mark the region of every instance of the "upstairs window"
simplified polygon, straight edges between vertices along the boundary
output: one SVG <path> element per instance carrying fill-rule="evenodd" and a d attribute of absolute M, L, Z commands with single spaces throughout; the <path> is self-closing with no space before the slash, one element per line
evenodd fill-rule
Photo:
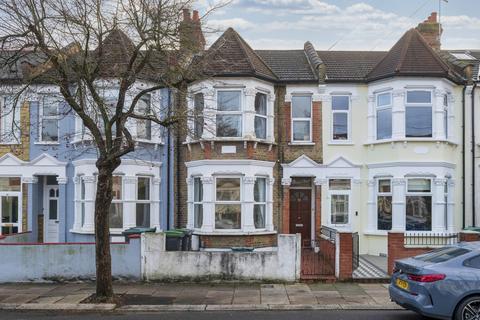
<path fill-rule="evenodd" d="M 15 106 L 15 98 L 12 96 L 0 96 L 0 108 L 1 112 L 0 117 L 0 143 L 9 144 L 15 144 L 20 143 L 20 105 Z"/>
<path fill-rule="evenodd" d="M 137 122 L 137 138 L 144 140 L 152 140 L 152 120 L 138 119 Z M 150 95 L 145 95 L 140 98 L 137 104 L 137 110 L 140 115 L 147 116 L 151 115 L 151 99 Z"/>
<path fill-rule="evenodd" d="M 312 142 L 311 136 L 312 118 L 311 120 L 312 112 L 312 96 L 292 96 L 292 105 L 291 109 L 292 123 L 292 142 Z"/>
<path fill-rule="evenodd" d="M 267 95 L 262 93 L 257 93 L 255 97 L 255 132 L 256 138 L 261 139 L 266 139 L 267 133 Z"/>
<path fill-rule="evenodd" d="M 195 139 L 199 139 L 202 138 L 204 127 L 204 114 L 203 116 L 204 108 L 204 97 L 203 93 L 196 93 L 194 96 L 194 101 L 193 99 L 194 105 L 194 123 L 193 134 Z"/>
<path fill-rule="evenodd" d="M 377 140 L 390 139 L 392 138 L 392 95 L 389 91 L 388 93 L 381 93 L 376 96 L 376 118 L 377 136 Z"/>
<path fill-rule="evenodd" d="M 242 137 L 242 120 L 241 97 L 241 90 L 223 90 L 217 92 L 217 101 L 216 130 L 217 137 Z"/>
<path fill-rule="evenodd" d="M 349 135 L 350 109 L 350 96 L 342 95 L 338 95 L 336 96 L 332 96 L 332 141 L 346 141 L 350 139 Z"/>
<path fill-rule="evenodd" d="M 40 142 L 54 143 L 58 142 L 59 138 L 59 107 L 60 103 L 58 98 L 52 97 L 44 97 L 42 105 L 40 109 L 40 113 L 39 117 L 40 121 Z"/>
<path fill-rule="evenodd" d="M 419 138 L 431 138 L 433 130 L 432 129 L 432 92 L 428 90 L 408 90 L 406 96 L 406 137 Z"/>
<path fill-rule="evenodd" d="M 443 97 L 443 123 L 444 129 L 445 139 L 448 139 L 449 135 L 449 113 L 448 94 L 444 94 Z"/>

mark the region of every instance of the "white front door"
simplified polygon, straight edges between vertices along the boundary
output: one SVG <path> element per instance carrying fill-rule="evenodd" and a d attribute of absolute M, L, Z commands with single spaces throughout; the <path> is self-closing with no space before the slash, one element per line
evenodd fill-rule
<path fill-rule="evenodd" d="M 48 243 L 52 243 L 59 242 L 59 190 L 58 185 L 47 185 L 46 183 L 44 190 L 45 193 L 44 198 L 44 242 Z"/>

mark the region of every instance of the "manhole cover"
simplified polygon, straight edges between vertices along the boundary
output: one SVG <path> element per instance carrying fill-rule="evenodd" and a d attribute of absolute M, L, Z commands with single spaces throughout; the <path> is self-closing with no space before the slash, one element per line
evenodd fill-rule
<path fill-rule="evenodd" d="M 127 294 L 123 296 L 123 301 L 125 305 L 166 305 L 173 304 L 174 298 L 172 297 L 165 297 L 157 296 L 145 295 Z"/>

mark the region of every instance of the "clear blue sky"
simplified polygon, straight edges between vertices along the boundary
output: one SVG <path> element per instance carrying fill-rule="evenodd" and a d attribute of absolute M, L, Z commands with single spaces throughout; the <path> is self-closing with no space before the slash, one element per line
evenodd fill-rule
<path fill-rule="evenodd" d="M 228 27 L 233 27 L 256 49 L 283 49 L 302 48 L 305 41 L 311 41 L 319 51 L 331 48 L 337 50 L 387 50 L 409 29 L 428 17 L 432 11 L 438 11 L 438 0 L 365 0 L 361 1 L 347 0 L 233 0 L 229 5 L 213 12 L 207 19 L 209 30 L 224 30 Z M 442 1 L 442 13 L 441 18 L 444 30 L 442 38 L 442 49 L 480 49 L 480 0 L 449 0 L 447 4 Z M 206 5 L 213 3 L 213 0 L 199 0 L 199 9 L 203 12 Z M 215 35 L 211 33 L 207 35 L 209 44 L 218 37 L 218 31 Z"/>

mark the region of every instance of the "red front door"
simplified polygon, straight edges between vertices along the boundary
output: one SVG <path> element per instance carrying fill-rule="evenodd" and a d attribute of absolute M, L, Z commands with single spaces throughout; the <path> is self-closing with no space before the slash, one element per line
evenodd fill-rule
<path fill-rule="evenodd" d="M 290 233 L 293 234 L 300 233 L 302 237 L 302 243 L 309 243 L 311 239 L 311 210 L 312 206 L 311 199 L 311 189 L 291 189 L 290 194 Z"/>

